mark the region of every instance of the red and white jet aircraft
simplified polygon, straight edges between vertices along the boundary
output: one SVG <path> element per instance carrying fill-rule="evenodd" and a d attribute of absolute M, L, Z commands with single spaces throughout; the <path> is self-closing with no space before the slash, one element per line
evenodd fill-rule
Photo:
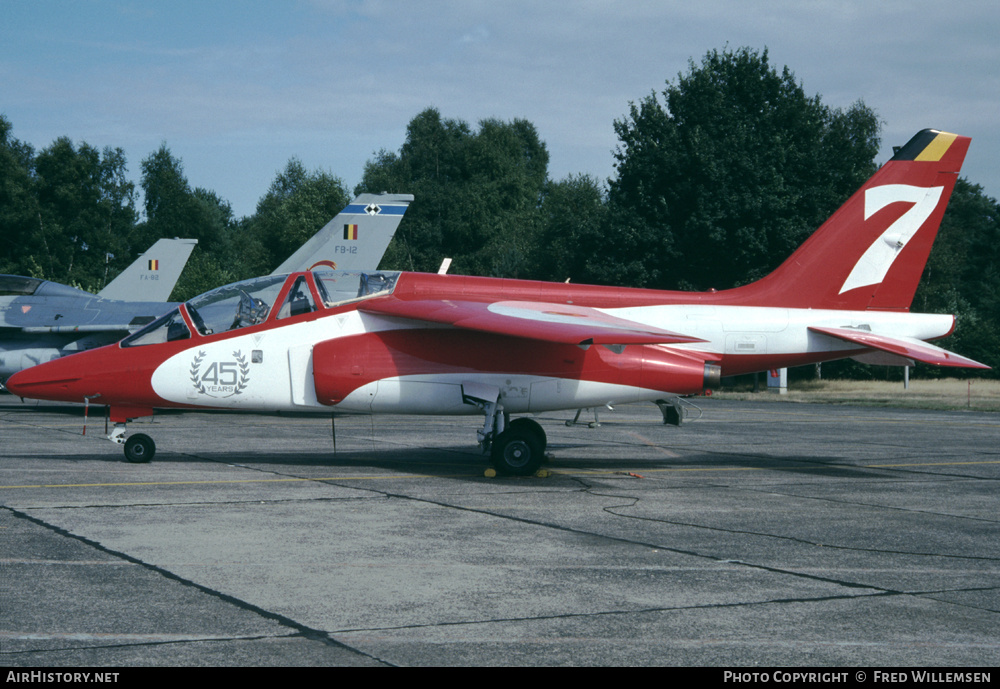
<path fill-rule="evenodd" d="M 422 414 L 485 414 L 478 439 L 500 473 L 526 475 L 537 470 L 547 444 L 540 424 L 526 417 L 511 421 L 509 416 L 644 401 L 699 393 L 718 384 L 720 376 L 875 354 L 898 363 L 924 362 L 939 366 L 988 367 L 925 342 L 951 333 L 954 316 L 909 313 L 909 307 L 971 139 L 927 129 L 914 137 L 770 276 L 730 290 L 696 293 L 396 272 L 302 272 L 235 283 L 196 297 L 119 343 L 36 366 L 11 376 L 6 387 L 21 397 L 106 404 L 116 427 L 109 438 L 123 444 L 129 461 L 149 461 L 156 447 L 144 433 L 125 437 L 125 422 L 161 407 Z"/>

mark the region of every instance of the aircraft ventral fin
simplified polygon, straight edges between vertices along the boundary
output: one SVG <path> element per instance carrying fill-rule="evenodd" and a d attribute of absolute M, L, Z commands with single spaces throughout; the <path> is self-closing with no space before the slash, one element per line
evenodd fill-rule
<path fill-rule="evenodd" d="M 360 311 L 454 326 L 460 328 L 529 339 L 576 345 L 602 344 L 609 345 L 642 344 L 668 344 L 702 342 L 703 340 L 609 315 L 595 308 L 553 303 L 521 301 L 506 301 L 490 303 L 449 300 L 403 300 L 391 298 L 369 300 L 358 307 Z"/>
<path fill-rule="evenodd" d="M 898 337 L 890 337 L 869 332 L 845 328 L 819 327 L 808 327 L 811 331 L 843 341 L 886 352 L 932 365 L 947 367 L 964 367 L 986 369 L 990 367 L 920 340 Z"/>

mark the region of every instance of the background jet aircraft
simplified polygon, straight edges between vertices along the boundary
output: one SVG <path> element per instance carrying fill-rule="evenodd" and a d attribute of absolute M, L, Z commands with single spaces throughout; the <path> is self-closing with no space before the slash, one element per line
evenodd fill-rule
<path fill-rule="evenodd" d="M 198 240 L 176 238 L 159 240 L 96 295 L 76 288 L 35 278 L 0 274 L 0 382 L 18 370 L 77 352 L 112 343 L 152 321 L 176 305 L 166 302 Z"/>
<path fill-rule="evenodd" d="M 152 414 L 153 407 L 200 407 L 300 411 L 324 409 L 354 413 L 485 414 L 478 438 L 499 472 L 526 475 L 537 470 L 547 444 L 542 427 L 529 417 L 509 421 L 509 415 L 645 401 L 696 393 L 718 384 L 719 377 L 882 352 L 939 366 L 988 367 L 925 342 L 951 333 L 954 316 L 909 313 L 909 307 L 970 142 L 968 138 L 926 129 L 913 138 L 772 274 L 754 283 L 718 292 L 694 293 L 414 273 L 305 272 L 259 278 L 222 287 L 189 301 L 118 344 L 25 370 L 7 381 L 11 391 L 23 397 L 104 404 L 116 426 L 109 439 L 123 443 L 129 461 L 149 461 L 156 448 L 147 434 L 124 437 L 126 420 Z"/>
<path fill-rule="evenodd" d="M 25 368 L 65 356 L 112 343 L 144 326 L 178 305 L 166 302 L 196 242 L 189 239 L 160 239 L 97 295 L 53 282 L 20 276 L 0 275 L 0 381 Z M 376 269 L 409 204 L 414 198 L 410 195 L 361 194 L 271 274 L 279 274 L 316 268 Z"/>

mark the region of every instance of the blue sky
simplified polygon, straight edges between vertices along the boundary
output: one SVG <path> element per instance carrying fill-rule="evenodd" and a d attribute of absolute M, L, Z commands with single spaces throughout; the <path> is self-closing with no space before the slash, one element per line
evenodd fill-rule
<path fill-rule="evenodd" d="M 295 0 L 260 2 L 121 0 L 0 0 L 0 111 L 13 123 L 13 136 L 41 150 L 61 135 L 99 147 L 123 147 L 132 177 L 138 181 L 140 162 L 164 142 L 182 162 L 190 184 L 212 190 L 231 203 L 237 216 L 248 215 L 290 157 L 339 176 L 352 188 L 361 178 L 365 162 L 379 149 L 399 150 L 409 121 L 425 107 L 437 107 L 445 117 L 476 123 L 484 118 L 527 119 L 535 124 L 550 153 L 550 175 L 556 179 L 583 172 L 604 180 L 613 174 L 614 120 L 626 114 L 629 103 L 661 89 L 712 48 L 766 48 L 775 67 L 789 66 L 808 94 L 820 94 L 826 106 L 846 107 L 861 98 L 884 119 L 882 161 L 921 128 L 934 127 L 974 137 L 963 174 L 993 197 L 1000 196 L 1000 131 L 1000 6 L 993 0 L 938 2 L 883 0 L 740 1 L 485 1 Z"/>

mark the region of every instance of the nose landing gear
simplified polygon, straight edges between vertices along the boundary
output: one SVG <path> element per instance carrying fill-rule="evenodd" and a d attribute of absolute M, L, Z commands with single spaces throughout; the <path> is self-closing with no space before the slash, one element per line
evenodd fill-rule
<path fill-rule="evenodd" d="M 131 463 L 149 463 L 155 455 L 155 443 L 151 437 L 141 433 L 125 438 L 126 423 L 116 422 L 112 431 L 108 438 L 112 442 L 124 445 L 124 451 L 127 461 Z"/>
<path fill-rule="evenodd" d="M 145 434 L 140 433 L 129 437 L 124 444 L 124 450 L 126 458 L 130 463 L 147 463 L 151 461 L 155 454 L 155 444 L 151 437 Z"/>

